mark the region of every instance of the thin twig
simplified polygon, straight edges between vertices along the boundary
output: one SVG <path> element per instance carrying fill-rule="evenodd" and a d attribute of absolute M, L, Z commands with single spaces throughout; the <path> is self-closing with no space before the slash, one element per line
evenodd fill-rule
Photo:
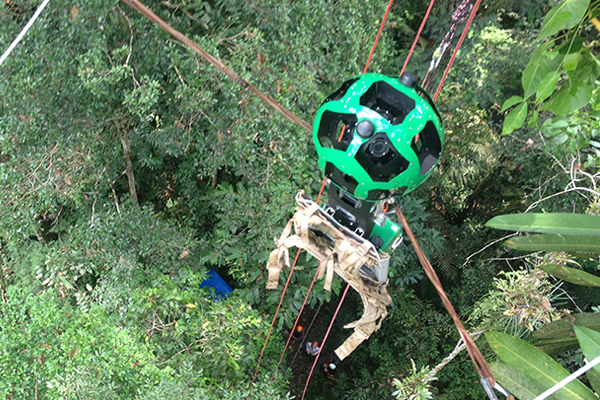
<path fill-rule="evenodd" d="M 194 341 L 190 345 L 185 347 L 181 350 L 175 354 L 169 359 L 165 361 L 155 364 L 156 366 L 160 366 L 165 364 L 173 360 L 175 357 L 184 352 L 189 352 L 192 347 L 197 344 L 203 342 L 205 342 L 209 339 L 204 338 L 203 339 L 199 339 Z"/>
<path fill-rule="evenodd" d="M 565 295 L 566 295 L 573 304 L 577 309 L 579 313 L 583 313 L 582 309 L 581 309 L 572 297 L 561 287 L 557 287 L 557 290 L 559 290 Z"/>
<path fill-rule="evenodd" d="M 539 200 L 533 203 L 526 209 L 525 213 L 529 212 L 532 209 L 536 207 L 542 202 L 551 198 L 565 194 L 570 192 L 579 191 L 585 191 L 590 192 L 596 196 L 600 197 L 600 193 L 594 190 L 588 188 L 580 187 L 575 187 L 556 193 L 555 193 Z"/>
<path fill-rule="evenodd" d="M 94 192 L 94 200 L 92 206 L 92 213 L 90 225 L 90 229 L 94 227 L 95 217 L 95 207 L 97 200 L 97 194 L 98 193 Z"/>
<path fill-rule="evenodd" d="M 520 256 L 508 258 L 491 258 L 483 260 L 484 262 L 499 261 L 512 261 L 529 257 L 541 253 L 541 251 L 536 251 L 538 252 L 535 252 Z"/>
<path fill-rule="evenodd" d="M 185 86 L 185 83 L 181 75 L 177 66 L 178 65 L 173 64 L 173 66 L 179 79 L 183 86 Z"/>
<path fill-rule="evenodd" d="M 118 214 L 120 214 L 120 208 L 118 202 L 118 198 L 116 194 L 116 192 L 112 184 L 113 183 L 110 183 L 110 187 L 112 191 L 113 196 Z"/>
<path fill-rule="evenodd" d="M 463 264 L 464 267 L 469 262 L 471 258 L 480 253 L 484 251 L 488 248 L 494 245 L 499 242 L 503 241 L 511 237 L 518 235 L 518 231 L 514 233 L 510 234 L 503 237 L 495 240 L 489 243 L 485 246 L 484 247 L 468 256 Z"/>
<path fill-rule="evenodd" d="M 130 20 L 124 11 L 117 5 L 117 8 L 127 21 L 130 34 L 129 49 L 129 53 L 124 64 L 124 67 L 128 67 L 129 63 L 132 53 L 133 33 L 133 29 L 132 24 Z"/>

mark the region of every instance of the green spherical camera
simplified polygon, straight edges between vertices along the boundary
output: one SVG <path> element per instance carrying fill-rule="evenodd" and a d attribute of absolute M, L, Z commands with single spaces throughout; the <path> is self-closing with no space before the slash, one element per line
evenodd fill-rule
<path fill-rule="evenodd" d="M 428 94 L 417 85 L 415 76 L 406 72 L 399 78 L 373 73 L 369 73 L 348 80 L 336 91 L 326 98 L 317 113 L 313 127 L 313 138 L 318 154 L 318 165 L 333 183 L 357 199 L 377 201 L 410 192 L 418 186 L 427 178 L 439 159 L 443 148 L 443 124 L 441 116 Z"/>

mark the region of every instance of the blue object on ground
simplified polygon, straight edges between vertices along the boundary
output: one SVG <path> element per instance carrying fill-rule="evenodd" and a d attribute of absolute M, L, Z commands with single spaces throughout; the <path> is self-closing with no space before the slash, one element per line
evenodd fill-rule
<path fill-rule="evenodd" d="M 214 288 L 213 300 L 218 301 L 222 299 L 226 298 L 226 294 L 231 293 L 232 291 L 231 287 L 224 281 L 214 269 L 210 269 L 208 273 L 208 278 L 203 281 L 199 286 L 201 288 Z"/>

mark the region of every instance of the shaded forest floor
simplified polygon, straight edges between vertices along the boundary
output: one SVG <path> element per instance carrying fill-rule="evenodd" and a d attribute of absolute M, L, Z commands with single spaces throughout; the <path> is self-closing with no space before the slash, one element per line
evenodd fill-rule
<path fill-rule="evenodd" d="M 301 398 L 309 374 L 316 357 L 308 355 L 305 350 L 306 343 L 316 341 L 322 344 L 325 335 L 339 302 L 339 296 L 333 296 L 331 301 L 313 309 L 309 308 L 305 309 L 298 323 L 307 331 L 305 338 L 291 341 L 286 354 L 288 368 L 292 370 L 289 390 L 297 399 Z M 359 295 L 355 291 L 350 290 L 334 323 L 325 345 L 322 349 L 318 362 L 314 369 L 309 385 L 306 398 L 313 398 L 317 395 L 324 395 L 328 388 L 335 384 L 335 379 L 327 377 L 323 367 L 324 363 L 330 360 L 334 361 L 338 368 L 338 375 L 344 373 L 344 365 L 346 361 L 340 361 L 334 352 L 354 331 L 350 329 L 344 329 L 343 325 L 359 319 L 362 315 L 363 311 Z M 292 330 L 286 328 L 282 331 L 283 339 L 286 341 Z M 318 314 L 309 330 L 311 322 L 318 310 Z"/>

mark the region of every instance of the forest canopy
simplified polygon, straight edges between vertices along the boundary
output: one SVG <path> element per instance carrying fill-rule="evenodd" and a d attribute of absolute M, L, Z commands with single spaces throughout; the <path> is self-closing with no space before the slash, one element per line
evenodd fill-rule
<path fill-rule="evenodd" d="M 316 199 L 323 177 L 310 134 L 278 113 L 121 1 L 53 0 L 0 68 L 0 398 L 92 399 L 286 399 L 301 396 L 311 360 L 304 352 L 288 352 L 279 373 L 272 376 L 319 261 L 302 254 L 281 305 L 252 390 L 250 384 L 282 293 L 286 271 L 277 290 L 266 291 L 268 256 L 295 208 L 294 198 L 299 189 Z M 436 103 L 444 119 L 445 149 L 430 179 L 401 199 L 404 213 L 460 315 L 500 379 L 516 373 L 535 390 L 541 386 L 498 348 L 515 345 L 536 357 L 543 349 L 568 376 L 593 356 L 588 345 L 600 335 L 599 251 L 593 232 L 577 232 L 569 247 L 546 235 L 565 232 L 529 230 L 523 215 L 543 214 L 591 217 L 599 214 L 600 116 L 598 43 L 600 3 L 588 0 L 482 1 Z M 253 85 L 311 125 L 320 103 L 346 80 L 362 72 L 388 4 L 384 1 L 146 0 L 145 5 Z M 335 382 L 317 369 L 306 394 L 310 399 L 436 398 L 459 399 L 485 397 L 467 353 L 458 351 L 459 335 L 417 260 L 408 238 L 391 256 L 388 290 L 393 300 L 383 327 L 340 364 Z M 398 77 L 430 2 L 401 0 L 393 3 L 368 71 Z M 424 79 L 438 45 L 452 26 L 456 1 L 436 1 L 406 70 Z M 331 293 L 317 283 L 308 296 L 308 311 L 301 323 L 315 326 L 306 338 L 320 341 L 334 313 L 343 283 L 334 278 Z M 0 53 L 14 40 L 42 2 L 38 0 L 4 0 L 0 5 Z M 363 309 L 359 297 L 352 293 L 343 305 L 323 357 L 327 357 L 348 335 L 342 324 L 355 320 Z M 220 302 L 200 287 L 212 268 L 235 290 Z M 434 90 L 464 27 L 462 22 L 432 81 Z M 591 372 L 579 382 L 583 393 L 598 393 L 600 379 Z M 578 323 L 570 338 L 556 335 L 570 317 Z M 520 214 L 516 222 L 492 217 Z"/>

